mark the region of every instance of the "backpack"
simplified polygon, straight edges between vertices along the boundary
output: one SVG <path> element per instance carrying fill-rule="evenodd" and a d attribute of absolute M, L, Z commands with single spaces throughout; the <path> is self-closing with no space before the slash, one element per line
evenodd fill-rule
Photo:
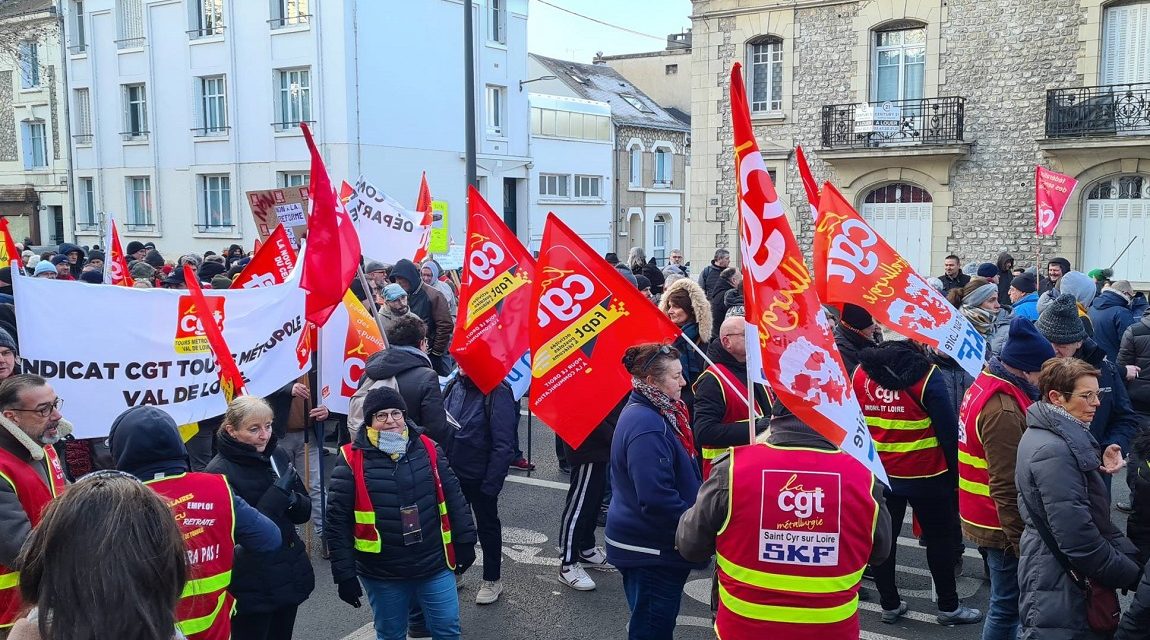
<path fill-rule="evenodd" d="M 349 402 L 348 427 L 353 435 L 364 425 L 363 406 L 367 393 L 374 388 L 387 387 L 399 392 L 398 382 L 394 376 L 379 380 L 374 379 L 364 374 L 360 380 L 359 387 L 355 392 Z"/>

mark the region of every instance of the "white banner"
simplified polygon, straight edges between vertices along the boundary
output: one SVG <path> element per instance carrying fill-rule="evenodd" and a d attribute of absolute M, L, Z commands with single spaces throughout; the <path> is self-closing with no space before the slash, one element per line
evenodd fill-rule
<path fill-rule="evenodd" d="M 413 260 L 421 246 L 426 227 L 421 225 L 422 214 L 407 210 L 395 200 L 376 188 L 362 177 L 353 186 L 353 193 L 345 206 L 359 234 L 361 250 L 365 260 L 375 260 L 392 266 L 401 259 Z"/>
<path fill-rule="evenodd" d="M 364 373 L 367 358 L 384 348 L 384 343 L 375 320 L 354 295 L 349 291 L 345 293 L 343 304 L 337 306 L 328 321 L 319 331 L 319 379 L 321 399 L 315 404 L 325 406 L 333 413 L 348 414 L 350 402 Z"/>
<path fill-rule="evenodd" d="M 208 341 L 191 308 L 192 299 L 185 291 L 128 288 L 115 286 L 79 286 L 69 282 L 26 277 L 15 280 L 17 322 L 20 329 L 22 370 L 45 377 L 65 403 L 62 412 L 74 424 L 76 438 L 106 437 L 114 418 L 129 407 L 153 404 L 170 414 L 177 424 L 187 424 L 222 414 L 226 408 Z M 296 351 L 304 326 L 304 292 L 294 279 L 285 284 L 257 289 L 204 291 L 209 300 L 222 299 L 215 312 L 251 395 L 265 397 L 311 369 L 306 359 L 301 363 Z M 82 310 L 90 324 L 81 329 L 62 330 L 51 320 L 63 310 Z"/>

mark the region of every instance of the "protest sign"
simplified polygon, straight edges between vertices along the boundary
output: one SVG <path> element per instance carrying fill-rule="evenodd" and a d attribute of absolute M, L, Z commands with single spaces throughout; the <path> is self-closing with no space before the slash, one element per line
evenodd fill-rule
<path fill-rule="evenodd" d="M 277 225 L 282 224 L 293 247 L 298 249 L 300 238 L 306 236 L 307 226 L 308 194 L 309 186 L 301 186 L 246 192 L 249 205 L 252 211 L 260 241 L 265 243 Z"/>
<path fill-rule="evenodd" d="M 365 260 L 373 260 L 392 266 L 401 259 L 414 260 L 422 245 L 425 228 L 419 224 L 423 214 L 409 211 L 392 198 L 361 177 L 354 186 L 345 184 L 340 194 L 359 236 L 361 250 Z"/>
<path fill-rule="evenodd" d="M 429 251 L 433 254 L 443 254 L 449 252 L 449 204 L 445 201 L 433 201 L 432 205 L 433 217 L 431 227 Z"/>

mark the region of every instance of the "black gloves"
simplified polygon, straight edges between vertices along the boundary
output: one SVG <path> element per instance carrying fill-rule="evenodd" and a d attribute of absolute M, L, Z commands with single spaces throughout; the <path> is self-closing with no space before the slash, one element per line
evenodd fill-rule
<path fill-rule="evenodd" d="M 338 583 L 338 595 L 339 599 L 355 608 L 359 608 L 362 605 L 360 599 L 363 594 L 361 586 L 359 582 L 356 578 L 350 578 Z"/>
<path fill-rule="evenodd" d="M 289 464 L 284 473 L 278 478 L 274 484 L 274 486 L 289 494 L 297 478 L 294 464 Z"/>
<path fill-rule="evenodd" d="M 456 564 L 455 572 L 461 575 L 476 562 L 475 543 L 457 544 L 454 545 Z"/>
<path fill-rule="evenodd" d="M 256 509 L 261 513 L 270 517 L 277 516 L 284 513 L 291 504 L 292 498 L 291 493 L 280 488 L 278 480 L 277 483 L 267 489 L 256 505 Z"/>

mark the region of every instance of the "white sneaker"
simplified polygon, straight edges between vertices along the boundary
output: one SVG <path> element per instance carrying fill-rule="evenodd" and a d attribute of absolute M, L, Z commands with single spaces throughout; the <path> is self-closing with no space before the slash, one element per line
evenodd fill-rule
<path fill-rule="evenodd" d="M 587 574 L 579 563 L 575 563 L 571 565 L 561 566 L 559 577 L 561 581 L 568 586 L 578 591 L 590 591 L 596 589 L 596 584 Z"/>
<path fill-rule="evenodd" d="M 614 571 L 614 567 L 607 562 L 607 557 L 604 549 L 600 545 L 587 550 L 585 550 L 579 553 L 579 561 L 590 569 L 602 571 Z"/>
<path fill-rule="evenodd" d="M 475 601 L 478 605 L 484 605 L 493 603 L 497 601 L 502 592 L 502 585 L 500 580 L 494 581 L 483 581 L 477 593 Z"/>

